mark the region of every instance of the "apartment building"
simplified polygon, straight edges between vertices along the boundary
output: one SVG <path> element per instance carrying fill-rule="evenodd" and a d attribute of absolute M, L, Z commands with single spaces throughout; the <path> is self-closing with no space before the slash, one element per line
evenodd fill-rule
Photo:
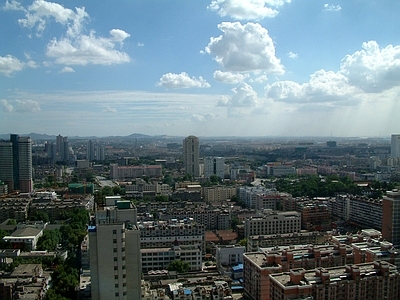
<path fill-rule="evenodd" d="M 273 234 L 263 235 L 247 236 L 247 251 L 252 252 L 259 251 L 260 248 L 268 248 L 276 246 L 285 246 L 301 244 L 306 245 L 311 244 L 315 245 L 319 245 L 325 243 L 326 237 L 324 233 L 315 231 L 309 232 L 302 231 L 300 232 L 281 234 Z"/>
<path fill-rule="evenodd" d="M 256 195 L 255 204 L 255 209 L 260 210 L 264 209 L 268 209 L 277 210 L 279 206 L 280 207 L 282 206 L 282 202 L 287 198 L 291 198 L 291 194 L 279 192 L 273 189 L 269 190 L 267 190 Z"/>
<path fill-rule="evenodd" d="M 373 228 L 378 230 L 382 230 L 382 221 L 383 201 L 380 199 L 374 199 L 366 197 L 355 196 L 344 194 L 340 194 L 333 198 L 329 199 L 328 206 L 331 211 L 332 216 L 335 216 L 341 219 L 352 223 L 358 226 L 366 228 Z"/>
<path fill-rule="evenodd" d="M 298 205 L 296 210 L 300 212 L 301 214 L 302 229 L 310 231 L 327 231 L 332 229 L 331 222 L 331 215 L 327 205 L 316 202 L 310 202 L 306 203 L 302 203 Z"/>
<path fill-rule="evenodd" d="M 282 268 L 280 265 L 273 263 L 268 263 L 266 254 L 262 252 L 249 252 L 243 254 L 243 266 L 244 264 L 243 277 L 244 293 L 249 299 L 258 300 L 270 300 L 270 282 L 269 275 L 282 272 Z"/>
<path fill-rule="evenodd" d="M 157 248 L 151 248 L 141 249 L 142 271 L 146 273 L 153 270 L 165 270 L 173 260 L 180 260 L 189 264 L 189 271 L 202 271 L 202 260 L 203 254 L 200 248 L 196 246 L 190 245 L 181 245 L 179 242 L 175 241 L 171 247 Z"/>
<path fill-rule="evenodd" d="M 136 224 L 136 209 L 130 202 L 124 201 L 118 201 L 116 207 L 109 207 L 96 213 L 96 225 L 88 227 L 89 237 L 89 249 L 92 299 L 118 299 L 122 300 L 133 299 L 141 299 L 141 273 L 140 232 Z"/>
<path fill-rule="evenodd" d="M 28 216 L 29 207 L 32 199 L 27 197 L 15 198 L 7 198 L 9 197 L 1 199 L 0 204 L 0 224 L 8 219 L 14 219 L 18 222 L 22 222 L 26 220 Z"/>
<path fill-rule="evenodd" d="M 202 187 L 202 196 L 204 201 L 209 203 L 212 202 L 217 202 L 231 200 L 232 196 L 236 196 L 236 187 L 224 186 L 212 186 L 208 187 Z"/>
<path fill-rule="evenodd" d="M 223 230 L 231 228 L 231 214 L 229 210 L 225 209 L 211 207 L 207 207 L 199 206 L 201 207 L 190 209 L 180 208 L 167 210 L 159 214 L 160 220 L 180 219 L 181 220 L 186 218 L 188 219 L 192 219 L 196 222 L 205 226 L 206 230 Z"/>
<path fill-rule="evenodd" d="M 397 268 L 393 265 L 383 261 L 377 262 L 342 266 L 330 268 L 320 268 L 306 271 L 305 269 L 295 269 L 282 273 L 270 275 L 270 288 L 269 299 L 311 299 L 315 300 L 326 299 L 396 299 L 400 298 L 399 288 L 400 284 L 400 276 Z"/>
<path fill-rule="evenodd" d="M 382 234 L 383 238 L 387 240 L 392 243 L 395 247 L 400 248 L 400 191 L 396 189 L 397 190 L 387 191 L 386 195 L 383 199 L 383 210 Z"/>
<path fill-rule="evenodd" d="M 158 196 L 169 196 L 173 193 L 169 185 L 158 182 L 154 182 L 148 183 L 142 179 L 138 178 L 139 179 L 136 179 L 134 183 L 125 185 L 125 189 L 127 196 L 140 197 L 147 196 L 145 195 Z"/>
<path fill-rule="evenodd" d="M 274 234 L 280 234 L 300 232 L 301 228 L 301 214 L 295 211 L 283 212 L 270 211 L 263 214 L 265 215 L 258 217 L 252 217 L 246 218 L 244 222 L 245 228 L 245 236 L 263 235 Z"/>
<path fill-rule="evenodd" d="M 162 176 L 162 165 L 155 165 L 133 166 L 120 166 L 117 164 L 110 164 L 110 178 L 117 180 L 132 180 L 146 176 L 153 178 L 158 178 Z"/>
<path fill-rule="evenodd" d="M 171 219 L 167 221 L 138 222 L 138 227 L 140 230 L 140 241 L 141 249 L 160 248 L 170 248 L 176 243 L 181 246 L 192 246 L 196 247 L 205 253 L 205 226 L 189 219 L 183 220 Z"/>

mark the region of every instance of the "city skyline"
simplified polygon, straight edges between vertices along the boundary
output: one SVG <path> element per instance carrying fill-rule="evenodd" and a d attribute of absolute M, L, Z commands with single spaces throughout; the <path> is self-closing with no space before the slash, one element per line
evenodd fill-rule
<path fill-rule="evenodd" d="M 0 48 L 0 127 L 3 133 L 27 134 L 31 132 L 83 136 L 124 136 L 135 132 L 148 135 L 201 136 L 338 136 L 343 137 L 366 136 L 389 136 L 400 131 L 396 113 L 399 109 L 400 71 L 399 3 L 387 0 L 362 2 L 356 0 L 346 1 L 253 0 L 161 1 L 130 1 L 93 3 L 74 1 L 12 1 L 0 1 L 0 37 L 5 41 Z"/>

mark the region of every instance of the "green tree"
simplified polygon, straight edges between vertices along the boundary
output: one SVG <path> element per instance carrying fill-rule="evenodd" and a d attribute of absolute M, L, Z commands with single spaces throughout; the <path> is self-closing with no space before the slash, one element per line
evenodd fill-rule
<path fill-rule="evenodd" d="M 57 249 L 58 244 L 60 244 L 62 239 L 61 232 L 57 229 L 53 229 L 55 230 L 45 230 L 43 234 L 38 240 L 37 245 L 37 249 L 40 250 L 44 250 L 53 251 Z"/>
<path fill-rule="evenodd" d="M 17 221 L 14 219 L 9 219 L 6 225 L 17 225 Z"/>
<path fill-rule="evenodd" d="M 171 262 L 167 268 L 170 271 L 175 271 L 178 273 L 183 273 L 187 272 L 190 268 L 190 266 L 188 262 L 180 260 L 175 260 Z"/>
<path fill-rule="evenodd" d="M 241 239 L 238 243 L 241 247 L 242 246 L 246 247 L 247 245 L 247 238 L 243 238 L 245 239 Z"/>

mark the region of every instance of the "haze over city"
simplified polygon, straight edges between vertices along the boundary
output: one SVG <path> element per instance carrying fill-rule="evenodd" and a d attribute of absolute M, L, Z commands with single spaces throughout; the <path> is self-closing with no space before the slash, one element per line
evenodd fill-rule
<path fill-rule="evenodd" d="M 134 132 L 151 135 L 246 136 L 389 136 L 400 131 L 398 118 L 400 82 L 400 35 L 399 2 L 390 0 L 350 1 L 285 0 L 131 1 L 12 1 L 0 3 L 0 92 L 0 133 L 39 133 L 87 136 L 128 135 Z"/>

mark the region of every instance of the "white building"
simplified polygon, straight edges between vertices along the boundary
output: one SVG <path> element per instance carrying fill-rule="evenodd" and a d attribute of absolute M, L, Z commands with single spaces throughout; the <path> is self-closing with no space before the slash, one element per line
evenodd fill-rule
<path fill-rule="evenodd" d="M 245 246 L 233 245 L 217 245 L 216 248 L 216 256 L 215 254 L 217 265 L 220 266 L 230 266 L 239 264 L 243 263 L 243 255 L 246 251 L 246 247 Z"/>
<path fill-rule="evenodd" d="M 98 211 L 96 215 L 96 225 L 88 227 L 89 235 L 89 246 L 91 281 L 91 287 L 92 299 L 106 300 L 111 299 L 141 299 L 141 273 L 140 232 L 136 224 L 137 215 L 136 210 L 129 201 L 120 201 L 115 208 L 108 208 L 103 211 Z"/>
<path fill-rule="evenodd" d="M 222 157 L 205 157 L 204 160 L 204 177 L 208 178 L 213 175 L 217 175 L 219 178 L 224 179 L 225 177 L 225 159 Z"/>

